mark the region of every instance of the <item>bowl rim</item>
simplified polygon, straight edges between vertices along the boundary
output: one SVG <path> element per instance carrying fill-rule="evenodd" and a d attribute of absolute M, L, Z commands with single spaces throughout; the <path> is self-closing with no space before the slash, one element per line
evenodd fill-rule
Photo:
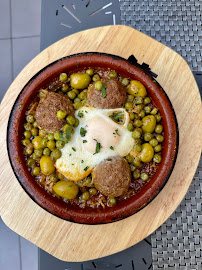
<path fill-rule="evenodd" d="M 174 168 L 176 162 L 179 146 L 179 130 L 178 126 L 177 119 L 173 106 L 168 96 L 159 83 L 155 79 L 155 83 L 163 92 L 163 94 L 168 102 L 173 115 L 174 123 L 176 129 L 175 132 L 176 136 L 175 141 L 175 153 L 172 159 L 172 165 L 166 176 L 162 182 L 159 188 L 155 192 L 147 201 L 147 202 L 140 207 L 134 212 L 129 214 L 123 215 L 113 220 L 111 218 L 108 222 L 103 222 L 104 215 L 99 222 L 91 222 L 89 223 L 84 220 L 84 222 L 80 222 L 71 217 L 67 219 L 58 214 L 51 211 L 44 199 L 41 201 L 30 191 L 29 186 L 22 181 L 21 176 L 18 170 L 16 170 L 16 160 L 14 161 L 12 156 L 13 152 L 12 147 L 9 142 L 12 131 L 10 133 L 10 129 L 13 124 L 13 118 L 21 96 L 26 89 L 41 73 L 47 70 L 52 67 L 58 63 L 62 62 L 65 60 L 77 57 L 95 56 L 108 57 L 114 60 L 120 60 L 137 68 L 142 69 L 140 70 L 154 81 L 154 73 L 151 72 L 149 68 L 139 64 L 135 61 L 129 57 L 129 60 L 116 55 L 106 53 L 94 52 L 82 52 L 84 53 L 79 53 L 66 56 L 59 59 L 47 65 L 36 73 L 25 85 L 20 92 L 15 100 L 10 113 L 7 128 L 7 137 L 6 137 L 8 157 L 13 171 L 18 181 L 24 190 L 32 200 L 45 210 L 54 215 L 64 220 L 67 220 L 75 223 L 93 225 L 106 224 L 110 222 L 116 222 L 120 220 L 128 217 L 134 214 L 142 209 L 156 197 L 163 188 L 167 182 Z M 45 189 L 38 184 L 38 186 L 46 192 Z"/>

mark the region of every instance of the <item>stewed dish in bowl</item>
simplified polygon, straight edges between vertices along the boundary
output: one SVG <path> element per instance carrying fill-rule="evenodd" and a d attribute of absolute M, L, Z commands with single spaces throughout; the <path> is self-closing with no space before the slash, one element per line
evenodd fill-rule
<path fill-rule="evenodd" d="M 22 90 L 15 103 L 10 115 L 7 138 L 9 156 L 12 167 L 19 182 L 32 199 L 42 207 L 54 215 L 69 221 L 88 224 L 99 224 L 117 221 L 133 214 L 145 206 L 157 195 L 168 179 L 171 173 L 176 159 L 178 143 L 178 134 L 177 123 L 174 111 L 168 97 L 156 80 L 147 65 L 139 65 L 133 56 L 127 60 L 117 56 L 100 53 L 83 53 L 66 57 L 50 64 L 33 77 Z"/>

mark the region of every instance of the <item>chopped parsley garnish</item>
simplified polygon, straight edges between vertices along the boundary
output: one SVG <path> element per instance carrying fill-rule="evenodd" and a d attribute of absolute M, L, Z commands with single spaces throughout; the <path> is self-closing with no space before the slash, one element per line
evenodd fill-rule
<path fill-rule="evenodd" d="M 68 141 L 69 139 L 70 138 L 72 129 L 69 129 L 66 133 L 65 139 L 66 138 Z"/>
<path fill-rule="evenodd" d="M 84 137 L 85 136 L 87 131 L 82 127 L 80 129 L 80 133 L 81 137 Z"/>
<path fill-rule="evenodd" d="M 81 160 L 81 163 L 84 163 L 84 160 Z"/>
<path fill-rule="evenodd" d="M 83 143 L 87 143 L 87 140 L 83 140 Z"/>
<path fill-rule="evenodd" d="M 70 139 L 71 134 L 72 130 L 73 129 L 69 129 L 68 131 L 64 133 L 60 132 L 59 139 L 60 140 L 64 141 L 65 139 L 65 141 Z"/>
<path fill-rule="evenodd" d="M 94 154 L 92 155 L 94 155 L 100 152 L 101 147 L 102 147 L 100 143 L 96 140 L 94 139 L 96 142 L 96 149 Z"/>
<path fill-rule="evenodd" d="M 69 156 L 73 155 L 71 154 L 70 152 Z"/>
<path fill-rule="evenodd" d="M 73 146 L 72 149 L 72 150 L 76 152 L 76 150 Z"/>
<path fill-rule="evenodd" d="M 135 94 L 138 94 L 138 92 L 135 92 Z"/>
<path fill-rule="evenodd" d="M 22 106 L 23 105 L 18 105 L 18 109 L 20 109 Z"/>
<path fill-rule="evenodd" d="M 77 67 L 81 66 L 80 65 L 79 61 L 78 63 L 77 61 Z"/>
<path fill-rule="evenodd" d="M 78 115 L 78 117 L 82 118 L 84 116 L 82 112 L 79 112 Z"/>
<path fill-rule="evenodd" d="M 118 122 L 123 119 L 123 113 L 118 112 L 118 113 L 113 112 L 113 114 L 109 116 L 109 117 Z"/>
<path fill-rule="evenodd" d="M 89 167 L 87 165 L 84 169 L 84 171 L 87 171 Z"/>
<path fill-rule="evenodd" d="M 104 98 L 106 97 L 106 90 L 107 86 L 103 84 L 101 88 L 102 94 L 101 96 Z"/>
<path fill-rule="evenodd" d="M 154 83 L 156 83 L 156 80 L 153 80 Z"/>
<path fill-rule="evenodd" d="M 111 148 L 109 149 L 114 150 L 114 147 L 112 146 L 109 147 Z"/>
<path fill-rule="evenodd" d="M 118 136 L 120 136 L 119 132 L 118 134 L 118 129 L 115 130 L 115 131 Z M 113 134 L 114 134 L 114 133 L 113 132 Z"/>

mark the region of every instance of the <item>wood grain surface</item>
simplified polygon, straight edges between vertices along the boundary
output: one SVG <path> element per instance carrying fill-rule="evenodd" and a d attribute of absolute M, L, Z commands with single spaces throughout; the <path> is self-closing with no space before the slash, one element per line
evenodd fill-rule
<path fill-rule="evenodd" d="M 118 252 L 131 246 L 145 238 L 160 226 L 172 213 L 177 207 L 185 195 L 192 180 L 199 161 L 202 143 L 201 128 L 202 119 L 200 94 L 191 71 L 183 58 L 169 48 L 147 36 L 127 26 L 108 26 L 80 32 L 65 38 L 52 45 L 43 51 L 28 64 L 17 77 L 8 90 L 1 104 L 0 131 L 1 154 L 0 163 L 0 213 L 6 225 L 17 233 L 52 255 L 64 261 L 83 261 L 103 257 Z M 30 78 L 41 69 L 50 63 L 62 57 L 81 52 L 93 52 L 96 51 L 114 54 L 127 58 L 133 53 L 140 63 L 144 62 L 149 64 L 152 71 L 158 74 L 158 80 L 168 95 L 173 105 L 176 114 L 179 127 L 179 151 L 175 167 L 166 185 L 157 197 L 146 207 L 134 215 L 121 221 L 104 225 L 89 225 L 75 224 L 61 219 L 49 213 L 36 204 L 27 194 L 20 185 L 13 172 L 9 162 L 6 143 L 6 134 L 9 115 L 14 102 L 21 90 Z"/>

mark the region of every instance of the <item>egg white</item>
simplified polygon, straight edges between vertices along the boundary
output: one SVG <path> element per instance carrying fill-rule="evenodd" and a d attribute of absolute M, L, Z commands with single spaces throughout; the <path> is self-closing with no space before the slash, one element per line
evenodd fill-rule
<path fill-rule="evenodd" d="M 93 169 L 97 165 L 103 160 L 113 156 L 126 156 L 132 149 L 134 145 L 134 139 L 132 138 L 132 134 L 127 128 L 129 121 L 129 114 L 124 108 L 114 109 L 97 109 L 97 108 L 85 106 L 76 111 L 76 116 L 80 121 L 78 126 L 74 130 L 71 140 L 67 143 L 63 149 L 61 149 L 62 155 L 56 162 L 56 169 L 60 172 L 69 180 L 77 181 L 85 178 Z M 118 112 L 123 113 L 124 119 L 122 124 L 115 122 L 112 118 L 108 117 L 114 112 Z M 80 133 L 81 128 L 86 129 L 86 134 L 82 137 Z M 96 152 L 96 146 L 100 143 L 100 148 L 97 154 Z"/>

